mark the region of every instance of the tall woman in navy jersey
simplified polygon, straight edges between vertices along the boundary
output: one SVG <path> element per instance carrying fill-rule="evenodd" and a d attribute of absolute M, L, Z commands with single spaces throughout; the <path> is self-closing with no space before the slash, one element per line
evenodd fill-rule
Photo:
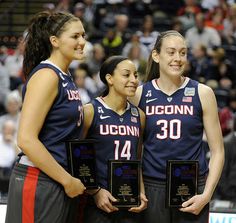
<path fill-rule="evenodd" d="M 16 222 L 29 223 L 37 222 L 64 223 L 72 222 L 76 209 L 75 203 L 78 195 L 83 193 L 85 188 L 81 181 L 71 176 L 67 171 L 67 158 L 66 154 L 65 141 L 69 139 L 78 137 L 80 135 L 82 118 L 82 104 L 76 87 L 68 70 L 69 65 L 74 59 L 78 60 L 83 58 L 83 50 L 85 43 L 84 35 L 85 31 L 80 20 L 72 15 L 64 13 L 53 13 L 43 12 L 36 15 L 30 23 L 25 41 L 25 48 L 23 66 L 23 71 L 25 75 L 26 81 L 23 91 L 23 104 L 18 135 L 18 145 L 22 152 L 21 156 L 15 166 L 11 176 L 7 210 L 6 223 Z"/>
<path fill-rule="evenodd" d="M 136 95 L 132 100 L 134 104 L 138 105 L 146 114 L 146 122 L 144 134 L 143 173 L 146 195 L 149 201 L 147 209 L 143 212 L 144 218 L 141 222 L 152 223 L 156 222 L 175 223 L 204 223 L 208 222 L 209 208 L 208 204 L 211 198 L 220 176 L 224 162 L 224 150 L 222 140 L 222 135 L 218 117 L 216 100 L 213 91 L 208 87 L 195 81 L 183 76 L 187 60 L 187 48 L 185 40 L 180 33 L 171 30 L 161 33 L 158 37 L 149 59 L 149 64 L 146 79 L 146 83 L 138 88 Z M 183 203 L 181 209 L 166 208 L 165 205 L 166 160 L 198 160 L 199 164 L 199 182 L 198 195 L 194 196 L 190 199 Z M 204 130 L 205 131 L 210 149 L 211 155 L 209 166 L 206 160 L 202 139 Z"/>
<path fill-rule="evenodd" d="M 134 160 L 138 159 L 140 155 L 142 131 L 144 125 L 145 115 L 141 110 L 127 101 L 127 97 L 133 97 L 138 85 L 138 78 L 137 71 L 134 64 L 124 56 L 112 56 L 105 61 L 102 66 L 100 72 L 100 78 L 106 86 L 106 89 L 101 97 L 96 98 L 91 104 L 87 104 L 84 108 L 84 133 L 89 138 L 97 140 L 95 145 L 98 182 L 100 189 L 90 192 L 93 196 L 92 202 L 87 205 L 85 209 L 85 223 L 114 223 L 125 223 L 137 222 L 138 215 L 133 212 L 139 212 L 146 208 L 147 200 L 145 196 L 143 184 L 141 179 L 141 195 L 140 193 L 141 202 L 140 206 L 131 208 L 128 210 L 120 210 L 111 203 L 117 201 L 108 190 L 108 159 L 123 160 Z"/>

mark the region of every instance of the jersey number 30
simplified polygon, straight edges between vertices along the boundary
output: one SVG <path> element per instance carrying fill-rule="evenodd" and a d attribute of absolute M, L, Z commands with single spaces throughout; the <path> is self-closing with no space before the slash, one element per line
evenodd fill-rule
<path fill-rule="evenodd" d="M 159 139 L 164 139 L 168 138 L 173 139 L 179 139 L 181 135 L 181 121 L 177 119 L 172 119 L 174 120 L 159 120 L 158 119 L 157 124 L 160 128 L 160 133 L 156 134 L 156 137 Z"/>

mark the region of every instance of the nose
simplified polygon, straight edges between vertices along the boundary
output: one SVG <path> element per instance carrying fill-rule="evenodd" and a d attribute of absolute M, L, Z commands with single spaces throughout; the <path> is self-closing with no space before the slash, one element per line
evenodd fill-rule
<path fill-rule="evenodd" d="M 130 76 L 130 81 L 135 83 L 139 81 L 138 80 L 137 75 L 133 74 L 131 75 Z"/>
<path fill-rule="evenodd" d="M 181 60 L 180 57 L 181 59 L 180 54 L 179 52 L 176 52 L 175 56 L 175 60 L 179 60 L 177 61 Z"/>
<path fill-rule="evenodd" d="M 79 45 L 82 46 L 83 49 L 86 43 L 86 38 L 84 36 L 80 36 L 79 41 Z"/>

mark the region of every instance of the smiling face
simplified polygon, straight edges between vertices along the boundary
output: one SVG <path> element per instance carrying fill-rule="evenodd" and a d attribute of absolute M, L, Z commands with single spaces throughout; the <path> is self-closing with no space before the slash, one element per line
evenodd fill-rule
<path fill-rule="evenodd" d="M 117 65 L 112 75 L 111 74 L 107 74 L 106 79 L 108 83 L 109 87 L 109 92 L 113 92 L 117 94 L 122 95 L 126 97 L 131 97 L 135 95 L 135 92 L 139 84 L 137 71 L 134 64 L 129 60 L 124 60 Z"/>
<path fill-rule="evenodd" d="M 73 21 L 66 24 L 63 33 L 58 37 L 56 37 L 56 42 L 54 42 L 54 46 L 56 46 L 64 57 L 68 60 L 70 61 L 75 60 L 80 60 L 84 58 L 84 54 L 83 50 L 86 42 L 85 37 L 85 32 L 82 24 L 79 20 L 77 21 Z"/>
<path fill-rule="evenodd" d="M 155 49 L 152 54 L 153 60 L 159 64 L 160 71 L 160 75 L 176 76 L 180 76 L 184 73 L 185 67 L 187 63 L 187 47 L 185 41 L 181 36 L 173 35 L 169 35 L 162 40 L 162 45 L 159 54 Z"/>

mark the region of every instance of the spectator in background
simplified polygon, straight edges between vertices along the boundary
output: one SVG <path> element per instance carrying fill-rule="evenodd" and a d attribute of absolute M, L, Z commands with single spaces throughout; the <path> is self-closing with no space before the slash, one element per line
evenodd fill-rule
<path fill-rule="evenodd" d="M 84 3 L 80 2 L 79 2 L 77 3 L 76 3 L 73 9 L 73 14 L 77 17 L 83 22 L 84 26 L 85 29 L 87 34 L 86 34 L 88 39 L 90 39 L 94 34 L 95 36 L 95 28 L 92 21 L 89 20 L 89 21 L 86 19 L 87 17 L 85 13 L 86 13 L 86 5 Z"/>
<path fill-rule="evenodd" d="M 219 118 L 223 135 L 224 136 L 228 135 L 233 129 L 233 119 L 236 114 L 236 89 L 232 89 L 227 92 L 226 92 L 224 97 L 221 97 L 221 101 L 219 101 L 219 95 L 217 91 L 215 93 L 218 100 L 217 99 L 218 104 L 225 104 L 225 106 L 221 108 L 219 105 Z"/>
<path fill-rule="evenodd" d="M 15 91 L 10 92 L 7 96 L 5 103 L 5 109 L 7 113 L 1 116 L 0 117 L 0 129 L 2 129 L 3 123 L 7 120 L 12 120 L 15 125 L 16 129 L 18 129 L 18 125 L 20 116 L 20 113 L 22 102 L 21 96 L 20 96 L 18 91 L 15 90 Z"/>
<path fill-rule="evenodd" d="M 95 43 L 93 46 L 93 50 L 91 58 L 87 59 L 86 61 L 92 74 L 92 75 L 96 75 L 99 71 L 102 64 L 104 60 L 106 55 L 105 56 L 105 52 L 104 49 L 102 45 L 98 43 Z"/>
<path fill-rule="evenodd" d="M 4 103 L 6 99 L 6 97 L 10 91 L 10 78 L 9 78 L 7 70 L 3 63 L 0 60 L 0 114 L 1 116 L 4 112 L 5 113 Z"/>
<path fill-rule="evenodd" d="M 23 58 L 24 44 L 23 40 L 20 40 L 18 43 L 17 47 L 13 55 L 8 55 L 8 56 L 5 61 L 5 66 L 7 70 L 8 74 L 10 78 L 10 89 L 13 90 L 17 89 L 19 85 L 20 85 L 23 83 L 22 70 L 23 62 Z"/>
<path fill-rule="evenodd" d="M 67 12 L 67 14 L 70 10 L 70 0 L 59 0 L 57 5 L 55 9 L 56 12 Z"/>
<path fill-rule="evenodd" d="M 138 78 L 141 84 L 144 80 L 144 78 L 146 70 L 146 65 L 147 63 L 141 52 L 141 49 L 139 44 L 137 42 L 136 44 L 134 43 L 130 49 L 129 54 L 128 52 L 128 57 L 134 64 L 138 72 Z"/>
<path fill-rule="evenodd" d="M 191 49 L 196 45 L 202 44 L 203 45 L 211 49 L 212 48 L 215 46 L 220 46 L 221 44 L 221 40 L 220 36 L 217 31 L 213 28 L 209 27 L 205 27 L 204 22 L 204 14 L 200 13 L 199 12 L 196 16 L 195 14 L 195 26 L 194 26 L 186 31 L 186 33 L 185 37 L 189 48 Z"/>
<path fill-rule="evenodd" d="M 92 98 L 93 98 L 99 95 L 101 91 L 102 90 L 104 85 L 101 81 L 99 77 L 99 73 L 94 73 L 96 74 L 91 73 L 91 72 L 87 63 L 81 63 L 80 65 L 79 63 L 78 69 L 81 69 L 85 71 L 86 73 L 85 83 L 84 84 L 86 89 L 89 90 L 90 96 Z"/>
<path fill-rule="evenodd" d="M 102 46 L 104 47 L 105 51 L 106 58 L 113 55 L 117 55 L 121 54 L 123 46 L 123 41 L 119 34 L 118 36 L 116 29 L 115 31 L 115 28 L 109 28 L 106 33 L 103 39 L 102 40 Z"/>
<path fill-rule="evenodd" d="M 141 53 L 143 57 L 143 59 L 144 57 L 146 61 L 147 60 L 149 55 L 149 51 L 147 47 L 142 43 L 140 41 L 140 36 L 139 32 L 135 32 L 132 36 L 129 42 L 125 44 L 125 45 L 122 50 L 122 55 L 126 57 L 127 57 L 129 52 L 130 52 L 130 50 L 134 44 L 137 45 L 139 45 L 140 51 L 141 49 Z"/>
<path fill-rule="evenodd" d="M 84 69 L 80 67 L 79 67 L 74 71 L 74 75 L 73 75 L 75 83 L 78 88 L 80 96 L 82 103 L 83 104 L 85 104 L 91 101 L 91 95 L 88 90 L 88 89 L 85 88 L 85 80 L 87 76 L 87 72 L 86 69 Z"/>
<path fill-rule="evenodd" d="M 7 198 L 7 194 L 8 192 L 10 175 L 12 171 L 13 165 L 19 152 L 17 148 L 15 140 L 15 136 L 16 130 L 15 125 L 12 120 L 6 120 L 3 124 L 2 129 L 0 129 L 0 180 L 0 199 L 2 199 Z"/>
<path fill-rule="evenodd" d="M 228 200 L 236 203 L 236 161 L 235 163 L 236 157 L 236 116 L 234 116 L 233 121 L 233 130 L 229 135 L 224 138 L 225 156 L 225 163 L 222 174 L 220 180 L 216 189 L 215 197 L 218 199 L 224 200 Z"/>
<path fill-rule="evenodd" d="M 229 90 L 231 87 L 235 86 L 236 82 L 236 73 L 234 68 L 232 65 L 231 61 L 227 59 L 225 55 L 225 50 L 222 48 L 221 47 L 214 49 L 211 53 L 211 62 L 209 66 L 209 70 L 208 79 L 218 80 L 216 81 L 218 81 L 221 88 Z"/>
<path fill-rule="evenodd" d="M 219 8 L 215 8 L 211 13 L 210 12 L 208 18 L 206 19 L 205 24 L 207 27 L 211 27 L 217 30 L 221 37 L 224 29 L 224 26 L 223 21 L 225 17 L 225 11 L 221 8 L 217 7 Z"/>
<path fill-rule="evenodd" d="M 192 55 L 189 59 L 189 61 L 190 69 L 188 73 L 192 79 L 199 81 L 203 83 L 208 79 L 208 73 L 209 73 L 208 69 L 210 62 L 210 61 L 207 54 L 207 49 L 204 45 L 200 44 L 196 44 L 191 51 Z"/>
<path fill-rule="evenodd" d="M 180 18 L 178 17 L 174 17 L 176 18 L 173 18 L 171 26 L 172 27 L 171 29 L 176 31 L 182 34 L 183 36 L 185 32 L 183 23 L 182 22 Z"/>
<path fill-rule="evenodd" d="M 223 37 L 223 43 L 226 45 L 236 45 L 236 2 L 229 7 L 228 12 L 226 16 L 226 17 L 223 22 L 224 26 Z"/>
<path fill-rule="evenodd" d="M 128 26 L 129 24 L 129 17 L 127 15 L 123 14 L 119 14 L 115 16 L 115 28 L 117 33 L 122 39 L 123 44 L 125 44 L 130 40 L 132 35 L 132 31 L 130 30 Z"/>
<path fill-rule="evenodd" d="M 144 18 L 141 29 L 138 32 L 137 30 L 137 35 L 138 33 L 140 39 L 139 39 L 142 44 L 146 46 L 150 53 L 152 49 L 156 39 L 159 33 L 158 32 L 154 30 L 154 25 L 153 16 L 149 15 L 146 15 Z"/>
<path fill-rule="evenodd" d="M 15 123 L 11 120 L 5 120 L 2 126 L 0 136 L 0 168 L 1 172 L 4 171 L 6 176 L 7 175 L 10 176 L 10 172 L 17 155 L 20 151 L 17 149 L 15 137 L 16 133 L 16 128 Z"/>
<path fill-rule="evenodd" d="M 184 1 L 185 5 L 180 8 L 179 9 L 177 12 L 178 19 L 180 20 L 183 25 L 183 29 L 186 30 L 190 28 L 195 25 L 194 18 L 195 14 L 199 13 L 201 12 L 201 8 L 198 5 L 196 0 L 186 0 Z"/>

